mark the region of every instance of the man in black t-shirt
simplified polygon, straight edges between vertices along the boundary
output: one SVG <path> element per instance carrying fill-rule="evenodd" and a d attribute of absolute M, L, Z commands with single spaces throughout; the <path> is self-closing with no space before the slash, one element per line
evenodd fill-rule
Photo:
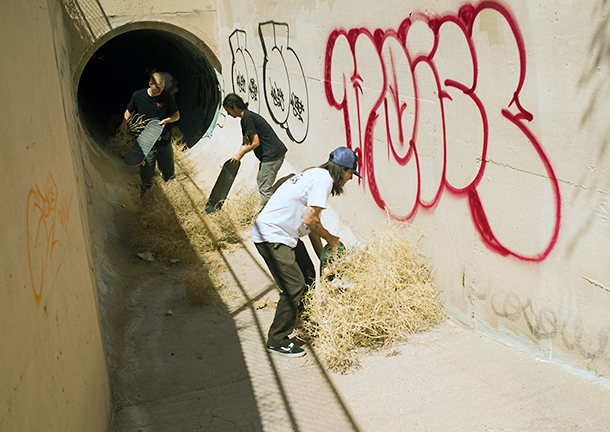
<path fill-rule="evenodd" d="M 171 94 L 164 90 L 165 81 L 163 76 L 156 72 L 151 74 L 148 88 L 135 91 L 132 96 L 124 115 L 123 121 L 119 128 L 123 132 L 127 127 L 127 121 L 135 112 L 144 116 L 144 120 L 159 119 L 161 125 L 178 121 L 181 117 L 177 106 Z M 162 174 L 163 179 L 167 181 L 174 176 L 174 163 L 172 146 L 170 145 L 171 131 L 170 127 L 164 127 L 162 134 L 149 153 L 140 167 L 140 175 L 142 182 L 142 193 L 151 188 L 156 163 Z"/>
<path fill-rule="evenodd" d="M 223 101 L 223 107 L 232 118 L 240 118 L 242 133 L 242 144 L 238 152 L 231 160 L 240 161 L 247 152 L 253 151 L 260 162 L 257 177 L 257 183 L 264 207 L 273 193 L 272 188 L 279 170 L 284 160 L 287 149 L 273 129 L 262 116 L 247 109 L 248 105 L 238 94 L 230 93 Z"/>

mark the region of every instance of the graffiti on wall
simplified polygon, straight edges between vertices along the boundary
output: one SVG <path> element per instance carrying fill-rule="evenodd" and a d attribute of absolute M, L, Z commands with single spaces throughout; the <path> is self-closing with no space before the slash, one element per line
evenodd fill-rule
<path fill-rule="evenodd" d="M 270 113 L 274 121 L 285 129 L 290 139 L 295 142 L 301 143 L 306 139 L 309 122 L 309 107 L 307 87 L 304 72 L 300 61 L 296 53 L 289 45 L 289 29 L 288 24 L 270 21 L 259 24 L 259 35 L 264 55 L 263 66 L 263 78 L 265 93 L 265 100 Z"/>
<path fill-rule="evenodd" d="M 522 299 L 515 292 L 496 292 L 490 287 L 488 292 L 477 292 L 472 288 L 470 295 L 474 298 L 484 301 L 488 300 L 495 315 L 515 323 L 523 319 L 533 337 L 538 341 L 549 340 L 559 337 L 567 349 L 577 353 L 587 360 L 594 361 L 599 359 L 608 360 L 608 350 L 610 334 L 610 326 L 598 324 L 597 335 L 593 332 L 586 332 L 583 317 L 577 315 L 575 311 L 568 309 L 564 311 L 565 316 L 549 307 L 535 308 L 531 298 Z"/>
<path fill-rule="evenodd" d="M 249 109 L 256 112 L 260 112 L 260 100 L 264 98 L 268 110 L 274 122 L 283 128 L 292 142 L 301 143 L 306 139 L 309 126 L 309 99 L 305 75 L 300 61 L 294 49 L 289 46 L 289 29 L 288 24 L 269 21 L 258 24 L 258 32 L 263 54 L 263 72 L 262 89 L 259 81 L 255 63 L 252 54 L 248 51 L 246 31 L 236 30 L 229 36 L 229 42 L 232 54 L 232 83 L 233 91 L 249 102 Z"/>
<path fill-rule="evenodd" d="M 255 63 L 252 56 L 248 50 L 246 32 L 242 30 L 234 30 L 229 39 L 229 43 L 232 55 L 232 82 L 233 92 L 241 96 L 243 100 L 249 103 L 249 107 L 252 111 L 259 112 L 260 108 L 259 82 L 256 69 Z"/>
<path fill-rule="evenodd" d="M 62 236 L 67 236 L 70 216 L 70 208 L 72 200 L 72 195 L 68 196 L 60 192 L 50 171 L 46 183 L 42 188 L 37 185 L 29 191 L 27 201 L 26 224 L 26 230 L 28 258 L 32 290 L 37 304 L 41 299 L 45 277 L 45 272 L 53 258 L 55 250 L 61 243 Z"/>
<path fill-rule="evenodd" d="M 553 168 L 542 146 L 530 128 L 533 115 L 523 107 L 520 98 L 526 76 L 526 59 L 525 44 L 516 20 L 506 7 L 494 1 L 484 1 L 476 5 L 464 5 L 458 12 L 435 16 L 413 13 L 395 30 L 358 28 L 333 30 L 327 42 L 324 70 L 325 91 L 328 103 L 342 113 L 347 145 L 359 155 L 363 186 L 368 187 L 377 205 L 397 220 L 410 220 L 421 209 L 434 210 L 444 192 L 466 200 L 475 228 L 486 245 L 497 253 L 531 261 L 543 261 L 556 244 L 560 223 L 560 191 Z M 515 168 L 490 158 L 490 150 L 508 146 L 513 141 L 527 148 L 527 159 L 536 161 L 541 177 L 553 198 L 549 212 L 553 226 L 537 251 L 521 251 L 518 246 L 508 246 L 495 234 L 494 223 L 480 189 L 491 167 Z M 405 174 L 401 182 L 404 193 L 400 207 L 387 201 L 387 195 L 396 194 L 396 179 L 382 181 L 385 175 L 399 170 Z M 481 36 L 474 37 L 475 22 L 482 29 L 487 21 L 495 24 L 487 32 L 488 39 L 481 43 Z M 492 64 L 498 61 L 508 64 L 503 75 Z"/>

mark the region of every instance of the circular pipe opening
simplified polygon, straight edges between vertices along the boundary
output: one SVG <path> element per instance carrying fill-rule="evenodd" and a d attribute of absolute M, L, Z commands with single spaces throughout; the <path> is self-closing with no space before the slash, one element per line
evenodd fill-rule
<path fill-rule="evenodd" d="M 221 104 L 221 92 L 216 72 L 204 54 L 190 41 L 180 36 L 163 30 L 153 29 L 138 29 L 123 33 L 105 42 L 89 59 L 83 69 L 78 84 L 77 96 L 81 120 L 95 140 L 103 143 L 116 132 L 133 92 L 139 89 L 148 87 L 149 77 L 147 69 L 153 68 L 159 71 L 169 72 L 178 82 L 178 92 L 174 95 L 182 118 L 171 126 L 177 126 L 184 135 L 188 148 L 196 144 L 207 131 L 215 118 Z"/>

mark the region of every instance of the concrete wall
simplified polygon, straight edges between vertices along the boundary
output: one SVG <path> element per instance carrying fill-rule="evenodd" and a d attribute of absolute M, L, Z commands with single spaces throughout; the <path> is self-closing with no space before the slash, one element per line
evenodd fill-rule
<path fill-rule="evenodd" d="M 298 169 L 319 164 L 334 147 L 348 144 L 361 155 L 363 182 L 350 185 L 348 195 L 333 200 L 336 211 L 357 236 L 363 238 L 385 217 L 409 221 L 422 230 L 424 247 L 430 253 L 439 285 L 451 316 L 504 341 L 538 353 L 542 358 L 575 364 L 608 377 L 610 370 L 608 338 L 610 319 L 610 261 L 608 213 L 608 121 L 604 116 L 608 106 L 608 11 L 603 2 L 542 4 L 528 2 L 394 1 L 373 2 L 339 0 L 304 2 L 218 2 L 221 59 L 226 93 L 234 90 L 251 99 L 249 104 L 274 123 L 289 147 L 288 162 Z M 234 119 L 226 118 L 224 132 L 236 125 Z M 219 151 L 211 143 L 205 151 Z"/>
<path fill-rule="evenodd" d="M 88 223 L 85 219 L 83 177 L 75 157 L 82 143 L 75 141 L 74 129 L 76 121 L 68 56 L 67 41 L 61 8 L 55 1 L 33 0 L 3 2 L 3 12 L 0 17 L 2 64 L 0 71 L 4 84 L 2 111 L 2 134 L 0 150 L 0 177 L 2 182 L 0 217 L 3 221 L 0 239 L 0 430 L 9 432 L 42 430 L 49 431 L 105 431 L 110 408 L 108 375 L 98 302 L 93 278 Z"/>
<path fill-rule="evenodd" d="M 109 383 L 106 360 L 120 354 L 120 325 L 113 321 L 113 304 L 119 304 L 128 269 L 125 259 L 126 221 L 132 211 L 137 175 L 104 152 L 81 123 L 76 90 L 82 70 L 105 41 L 136 28 L 160 29 L 189 41 L 206 56 L 219 75 L 223 92 L 236 91 L 249 99 L 251 108 L 269 119 L 290 150 L 282 174 L 322 163 L 333 148 L 347 144 L 359 153 L 364 181 L 350 183 L 347 195 L 334 199 L 325 221 L 348 242 L 363 238 L 386 217 L 413 222 L 421 231 L 449 312 L 454 318 L 506 342 L 537 352 L 542 358 L 576 365 L 607 377 L 610 373 L 608 346 L 610 291 L 608 204 L 607 106 L 608 58 L 607 12 L 599 0 L 583 6 L 566 2 L 548 7 L 524 1 L 469 3 L 450 1 L 369 1 L 247 2 L 64 0 L 10 1 L 3 6 L 2 76 L 5 87 L 3 142 L 0 152 L 0 174 L 3 180 L 1 286 L 2 399 L 1 430 L 105 430 L 109 408 Z M 239 144 L 239 122 L 220 113 L 207 134 L 190 152 L 200 170 L 198 178 L 213 183 L 219 164 L 235 153 Z M 245 159 L 237 182 L 254 184 L 256 164 L 251 155 Z"/>
<path fill-rule="evenodd" d="M 1 237 L 0 256 L 2 284 L 0 306 L 1 379 L 0 431 L 105 431 L 111 414 L 112 372 L 109 368 L 123 353 L 123 336 L 127 328 L 120 315 L 128 291 L 132 253 L 129 241 L 129 225 L 138 200 L 137 169 L 126 169 L 122 161 L 103 150 L 104 137 L 95 133 L 79 109 L 78 83 L 83 69 L 99 47 L 117 35 L 142 28 L 163 30 L 179 36 L 189 49 L 206 57 L 213 71 L 220 68 L 210 47 L 187 30 L 202 24 L 204 30 L 196 32 L 213 47 L 217 24 L 215 15 L 206 10 L 184 14 L 168 13 L 169 3 L 150 4 L 142 10 L 129 4 L 111 3 L 109 9 L 122 11 L 117 15 L 108 15 L 97 1 L 47 0 L 23 2 L 15 0 L 4 4 L 1 18 L 3 62 L 0 68 L 6 87 L 2 116 L 5 123 L 0 156 L 0 170 L 4 186 L 0 214 L 5 222 Z M 100 80 L 98 91 L 101 98 L 116 83 Z"/>

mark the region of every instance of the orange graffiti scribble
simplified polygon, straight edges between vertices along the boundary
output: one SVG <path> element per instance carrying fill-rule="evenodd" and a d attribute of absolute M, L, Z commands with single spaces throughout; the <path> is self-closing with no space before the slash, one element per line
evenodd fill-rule
<path fill-rule="evenodd" d="M 47 182 L 42 191 L 37 185 L 29 191 L 27 202 L 26 224 L 28 248 L 28 258 L 32 288 L 37 304 L 41 301 L 45 270 L 53 256 L 54 248 L 62 243 L 56 237 L 56 227 L 67 236 L 72 195 L 68 198 L 65 194 L 61 195 L 50 171 Z M 30 222 L 36 225 L 31 226 Z"/>

